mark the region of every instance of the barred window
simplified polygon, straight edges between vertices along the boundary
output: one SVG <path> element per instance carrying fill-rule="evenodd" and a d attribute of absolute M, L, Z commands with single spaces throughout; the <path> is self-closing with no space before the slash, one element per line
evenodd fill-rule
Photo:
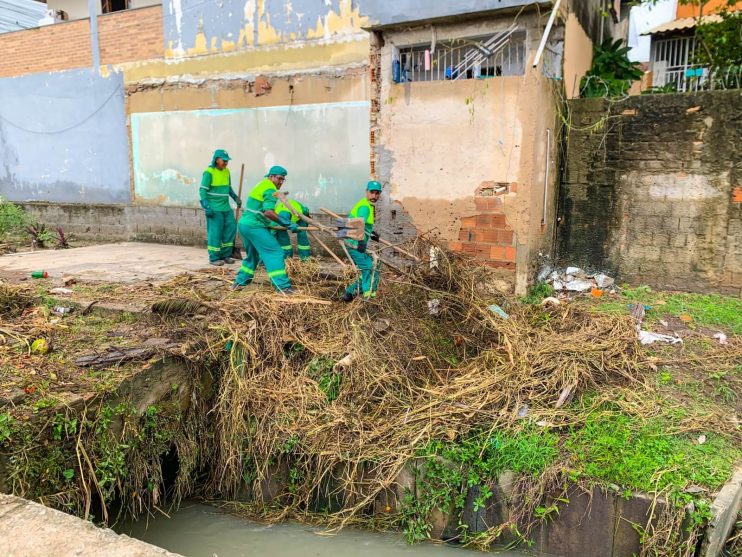
<path fill-rule="evenodd" d="M 434 44 L 428 43 L 399 47 L 394 57 L 392 68 L 392 77 L 394 82 L 429 81 L 485 78 L 489 77 L 525 75 L 526 32 L 511 28 L 497 34 L 439 41 Z"/>

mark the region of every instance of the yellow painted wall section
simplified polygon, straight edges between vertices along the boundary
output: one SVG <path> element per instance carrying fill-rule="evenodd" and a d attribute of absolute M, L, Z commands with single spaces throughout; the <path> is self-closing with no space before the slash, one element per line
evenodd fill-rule
<path fill-rule="evenodd" d="M 575 98 L 579 97 L 580 80 L 590 68 L 592 63 L 593 47 L 592 42 L 583 29 L 574 13 L 569 13 L 566 23 L 563 70 L 565 91 L 567 98 Z"/>
<path fill-rule="evenodd" d="M 323 43 L 309 43 L 255 50 L 174 60 L 151 60 L 123 65 L 125 82 L 130 83 L 150 79 L 164 78 L 187 75 L 192 76 L 219 76 L 226 77 L 231 73 L 247 73 L 256 74 L 278 72 L 296 72 L 354 64 L 366 64 L 368 60 L 369 42 L 367 38 L 345 42 Z"/>

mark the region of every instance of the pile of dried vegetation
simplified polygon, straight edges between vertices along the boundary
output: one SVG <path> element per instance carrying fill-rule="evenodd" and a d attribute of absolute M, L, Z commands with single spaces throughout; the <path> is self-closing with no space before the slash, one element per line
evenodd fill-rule
<path fill-rule="evenodd" d="M 156 452 L 166 450 L 173 435 L 181 466 L 175 499 L 192 492 L 196 481 L 203 493 L 223 500 L 250 499 L 250 514 L 276 520 L 324 512 L 324 522 L 339 526 L 358 520 L 368 522 L 374 514 L 374 501 L 393 485 L 400 472 L 415 459 L 428 459 L 427 504 L 405 502 L 385 523 L 405 530 L 411 540 L 426 538 L 428 515 L 436 508 L 460 508 L 461 490 L 508 469 L 521 472 L 515 513 L 509 525 L 497 525 L 475 538 L 462 534 L 461 540 L 486 547 L 508 527 L 521 526 L 518 536 L 527 537 L 534 511 L 553 489 L 584 480 L 569 456 L 559 455 L 565 446 L 585 441 L 574 436 L 598 416 L 627 416 L 638 432 L 658 410 L 647 406 L 644 394 L 654 391 L 646 376 L 653 366 L 637 343 L 635 325 L 629 315 L 595 314 L 570 303 L 553 306 L 528 305 L 490 288 L 495 272 L 439 250 L 437 265 L 385 274 L 379 298 L 346 304 L 335 301 L 349 277 L 324 274 L 317 263 L 292 264 L 289 271 L 301 295 L 287 299 L 257 285 L 234 293 L 205 287 L 214 277 L 184 275 L 158 287 L 150 318 L 162 330 L 177 330 L 184 341 L 176 356 L 188 360 L 195 373 L 214 377 L 215 389 L 184 415 L 137 416 L 126 442 L 142 448 L 148 438 L 154 448 L 140 458 L 130 479 L 111 471 L 102 486 L 95 454 L 106 455 L 106 442 L 91 438 L 107 429 L 117 410 L 98 405 L 89 427 L 76 422 L 69 436 L 82 473 L 76 489 L 88 494 L 76 506 L 90 507 L 90 492 L 107 488 L 138 493 L 138 509 L 158 504 L 160 494 L 142 486 L 162 481 Z M 672 506 L 663 523 L 669 528 L 648 534 L 653 549 L 670 554 L 682 542 L 688 551 L 696 539 L 680 534 L 679 511 Z M 677 416 L 676 433 L 713 432 L 724 438 L 739 439 L 737 427 L 710 414 L 706 420 L 694 415 Z M 533 439 L 541 460 L 531 465 L 503 455 L 514 439 Z M 265 493 L 271 477 L 285 471 L 286 481 L 279 494 Z M 742 346 L 735 340 L 729 348 L 729 358 L 742 355 Z M 453 475 L 450 466 L 435 466 L 443 461 L 461 465 Z M 420 253 L 428 253 L 431 245 L 419 243 Z M 120 428 L 115 443 L 123 444 Z M 117 473 L 133 467 L 123 463 Z"/>

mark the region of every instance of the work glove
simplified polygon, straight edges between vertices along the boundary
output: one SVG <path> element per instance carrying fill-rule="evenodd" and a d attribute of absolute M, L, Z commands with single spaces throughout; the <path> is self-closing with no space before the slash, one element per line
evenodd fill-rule
<path fill-rule="evenodd" d="M 291 221 L 293 220 L 289 217 L 284 216 L 284 212 L 282 212 L 278 217 L 281 225 L 287 228 L 287 229 L 291 230 L 291 225 L 293 224 L 296 228 L 296 224 Z"/>
<path fill-rule="evenodd" d="M 357 248 L 356 248 L 359 253 L 365 254 L 367 245 L 365 241 L 359 241 L 358 244 Z"/>
<path fill-rule="evenodd" d="M 242 200 L 238 197 L 234 198 L 234 200 L 237 207 L 240 208 L 242 207 Z"/>
<path fill-rule="evenodd" d="M 201 199 L 200 204 L 204 210 L 205 216 L 209 217 L 213 216 L 214 213 L 210 206 L 209 202 L 205 199 Z"/>
<path fill-rule="evenodd" d="M 372 230 L 370 234 L 370 239 L 376 242 L 379 242 L 380 237 L 378 233 L 376 231 Z"/>
<path fill-rule="evenodd" d="M 298 224 L 293 222 L 291 222 L 285 227 L 291 232 L 297 232 L 298 228 Z"/>
<path fill-rule="evenodd" d="M 242 205 L 242 202 L 238 195 L 232 190 L 230 188 L 230 196 L 233 200 L 239 209 Z"/>

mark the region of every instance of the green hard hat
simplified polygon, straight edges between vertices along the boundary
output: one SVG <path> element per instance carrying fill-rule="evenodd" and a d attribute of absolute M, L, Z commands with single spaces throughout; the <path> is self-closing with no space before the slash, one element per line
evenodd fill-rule
<path fill-rule="evenodd" d="M 229 155 L 226 150 L 222 149 L 217 149 L 214 153 L 212 161 L 215 162 L 217 158 L 221 158 L 222 160 L 227 161 L 231 160 L 231 159 Z"/>
<path fill-rule="evenodd" d="M 381 192 L 382 190 L 382 185 L 378 181 L 372 180 L 367 183 L 367 188 L 366 186 L 367 191 L 376 191 Z"/>
<path fill-rule="evenodd" d="M 281 166 L 275 165 L 270 168 L 268 172 L 265 176 L 266 177 L 271 176 L 269 175 L 285 176 L 287 175 L 287 171 L 285 168 Z"/>

